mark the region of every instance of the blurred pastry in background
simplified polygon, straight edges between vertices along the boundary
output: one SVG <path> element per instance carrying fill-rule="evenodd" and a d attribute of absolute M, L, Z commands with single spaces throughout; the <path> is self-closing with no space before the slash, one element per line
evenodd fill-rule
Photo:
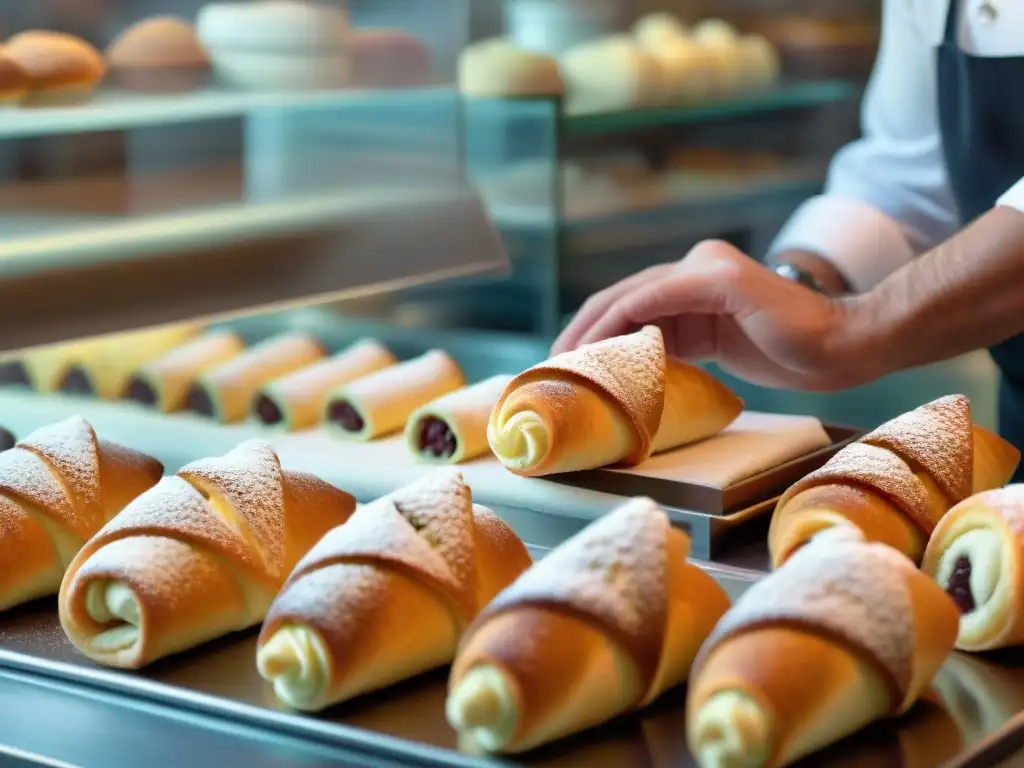
<path fill-rule="evenodd" d="M 27 73 L 30 79 L 30 88 L 22 103 L 28 106 L 44 106 L 77 104 L 89 100 L 104 77 L 106 68 L 102 55 L 89 43 L 73 36 L 53 31 L 34 30 L 18 34 L 8 40 L 5 47 L 6 56 Z"/>
<path fill-rule="evenodd" d="M 551 57 L 521 48 L 501 38 L 483 40 L 469 46 L 459 55 L 458 78 L 460 91 L 467 96 L 480 98 L 529 97 L 561 95 L 566 88 L 557 62 Z"/>
<path fill-rule="evenodd" d="M 329 395 L 343 385 L 398 363 L 397 358 L 381 343 L 369 339 L 357 343 L 331 357 L 323 359 L 267 384 L 255 396 L 252 403 L 252 416 L 267 426 L 286 431 L 296 431 L 315 426 L 322 421 Z"/>
<path fill-rule="evenodd" d="M 105 336 L 86 346 L 81 358 L 75 361 L 64 375 L 59 387 L 62 392 L 78 395 L 89 395 L 104 399 L 121 399 L 133 374 L 140 365 L 155 359 L 193 337 L 199 332 L 199 327 L 191 325 L 176 325 L 162 328 L 141 330 Z"/>
<path fill-rule="evenodd" d="M 660 63 L 664 71 L 663 75 L 666 83 L 666 101 L 676 104 L 689 104 L 713 97 L 718 79 L 717 71 L 718 63 L 716 56 L 705 47 L 688 36 L 662 40 L 660 44 L 645 47 Z"/>
<path fill-rule="evenodd" d="M 429 51 L 420 39 L 400 29 L 361 29 L 354 31 L 352 38 L 352 85 L 359 88 L 410 88 L 424 85 L 434 81 L 434 61 Z"/>
<path fill-rule="evenodd" d="M 669 87 L 665 71 L 658 59 L 645 49 L 630 35 L 621 34 L 582 43 L 568 50 L 559 60 L 566 87 L 566 110 L 572 114 L 588 114 L 654 106 L 665 102 L 669 95 Z"/>
<path fill-rule="evenodd" d="M 713 82 L 712 92 L 718 97 L 729 96 L 741 88 L 743 79 L 743 65 L 739 48 L 739 34 L 731 25 L 720 19 L 707 19 L 698 23 L 693 29 L 693 39 L 709 56 L 713 68 L 712 72 Z"/>
<path fill-rule="evenodd" d="M 210 73 L 210 62 L 191 25 L 186 21 L 172 17 L 159 17 L 137 23 L 124 31 L 107 49 L 106 56 L 109 71 L 119 86 L 133 90 L 159 92 L 179 92 L 197 89 L 205 85 Z"/>
<path fill-rule="evenodd" d="M 746 90 L 762 90 L 771 86 L 779 79 L 781 72 L 781 64 L 779 54 L 771 43 L 763 36 L 754 34 L 741 37 L 738 42 L 738 67 L 740 71 L 740 84 Z"/>
<path fill-rule="evenodd" d="M 490 452 L 487 437 L 487 426 L 491 412 L 505 388 L 513 380 L 511 375 L 498 375 L 443 396 L 416 410 L 406 423 L 406 441 L 412 455 L 421 460 L 453 464 L 472 459 Z"/>
<path fill-rule="evenodd" d="M 343 88 L 351 84 L 352 33 L 347 12 L 341 7 L 289 0 L 266 0 L 252 3 L 225 2 L 212 3 L 202 8 L 197 17 L 196 32 L 212 63 L 216 76 L 228 86 L 257 90 L 307 90 Z"/>
<path fill-rule="evenodd" d="M 102 337 L 37 347 L 26 351 L 15 357 L 5 357 L 0 363 L 0 383 L 8 385 L 30 386 L 40 393 L 51 393 L 57 391 L 70 369 L 76 364 L 85 359 L 93 348 L 102 342 Z"/>
<path fill-rule="evenodd" d="M 24 68 L 9 56 L 2 45 L 0 45 L 0 107 L 19 103 L 28 93 L 31 87 L 31 78 Z"/>
<path fill-rule="evenodd" d="M 325 413 L 326 421 L 335 435 L 352 440 L 366 441 L 401 430 L 417 408 L 465 385 L 465 379 L 457 363 L 446 353 L 440 350 L 432 350 L 421 356 L 381 370 L 342 386 L 329 396 Z"/>
<path fill-rule="evenodd" d="M 124 398 L 165 413 L 181 410 L 185 407 L 190 388 L 198 377 L 215 367 L 239 355 L 245 348 L 245 341 L 236 333 L 225 330 L 210 330 L 186 342 L 136 369 L 126 386 L 123 394 Z"/>
<path fill-rule="evenodd" d="M 249 414 L 252 401 L 259 389 L 267 383 L 312 364 L 326 356 L 326 351 L 316 338 L 306 333 L 284 333 L 266 340 L 200 375 L 189 388 L 185 408 L 193 413 L 212 418 L 225 425 L 243 421 Z"/>
<path fill-rule="evenodd" d="M 15 446 L 17 441 L 16 436 L 8 429 L 0 427 L 0 452 L 9 450 Z"/>
<path fill-rule="evenodd" d="M 681 21 L 671 13 L 665 12 L 656 12 L 645 15 L 632 26 L 632 33 L 641 45 L 649 49 L 656 49 L 689 38 L 689 32 Z"/>

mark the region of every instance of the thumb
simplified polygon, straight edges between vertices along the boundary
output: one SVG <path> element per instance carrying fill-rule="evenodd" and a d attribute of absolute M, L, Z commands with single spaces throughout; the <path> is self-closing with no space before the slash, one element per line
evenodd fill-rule
<path fill-rule="evenodd" d="M 666 317 L 690 314 L 720 315 L 741 314 L 752 309 L 751 303 L 755 296 L 755 287 L 751 278 L 755 270 L 762 269 L 747 256 L 729 246 L 723 249 L 715 243 L 708 243 L 706 248 L 699 246 L 685 258 L 673 272 L 664 279 L 639 286 L 618 298 L 601 319 L 594 324 L 581 343 L 590 343 L 628 332 L 634 328 Z"/>

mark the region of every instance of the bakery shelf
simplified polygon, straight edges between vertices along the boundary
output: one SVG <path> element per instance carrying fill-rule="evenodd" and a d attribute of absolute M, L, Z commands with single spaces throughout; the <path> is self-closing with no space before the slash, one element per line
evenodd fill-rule
<path fill-rule="evenodd" d="M 0 349 L 10 349 L 191 319 L 231 316 L 260 308 L 282 307 L 380 292 L 452 277 L 502 269 L 507 263 L 505 252 L 475 192 L 455 182 L 428 189 L 352 189 L 267 202 L 215 207 L 196 212 L 136 218 L 102 219 L 61 231 L 55 221 L 49 231 L 0 241 Z M 23 322 L 30 311 L 33 323 Z"/>
<path fill-rule="evenodd" d="M 418 101 L 434 101 L 443 96 L 454 92 L 451 85 L 407 90 L 361 91 L 250 92 L 211 88 L 185 94 L 149 95 L 117 90 L 101 91 L 90 103 L 68 107 L 38 108 L 0 108 L 0 139 L 22 138 L 173 125 L 252 115 L 260 112 L 316 110 L 321 109 L 341 110 L 375 105 L 383 101 L 392 102 L 398 99 L 407 104 L 414 104 Z"/>

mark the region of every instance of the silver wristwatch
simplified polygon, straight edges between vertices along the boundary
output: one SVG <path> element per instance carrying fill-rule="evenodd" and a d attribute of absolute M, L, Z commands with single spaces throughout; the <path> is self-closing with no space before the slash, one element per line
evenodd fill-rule
<path fill-rule="evenodd" d="M 770 269 L 780 276 L 786 279 L 800 284 L 823 295 L 829 295 L 829 293 L 815 276 L 808 271 L 790 263 L 783 262 L 778 264 L 770 265 Z"/>

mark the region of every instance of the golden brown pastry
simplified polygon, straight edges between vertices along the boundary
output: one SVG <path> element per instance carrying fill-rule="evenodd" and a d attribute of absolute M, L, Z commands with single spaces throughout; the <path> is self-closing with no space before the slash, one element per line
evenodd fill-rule
<path fill-rule="evenodd" d="M 151 457 L 110 442 L 99 440 L 90 424 L 78 416 L 35 430 L 15 447 L 0 453 L 0 610 L 57 592 L 66 569 L 79 549 L 106 523 L 134 498 L 156 484 L 164 471 L 162 465 Z"/>
<path fill-rule="evenodd" d="M 200 375 L 235 357 L 245 349 L 245 342 L 237 333 L 226 330 L 209 330 L 136 369 L 124 389 L 124 398 L 165 413 L 184 409 L 190 388 Z"/>
<path fill-rule="evenodd" d="M 1004 485 L 1011 478 L 1021 456 L 1017 450 L 997 436 L 972 423 L 969 402 L 963 395 L 952 395 L 934 401 L 890 421 L 840 451 L 821 468 L 794 484 L 781 498 L 772 518 L 768 541 L 773 565 L 777 567 L 819 530 L 838 525 L 852 526 L 862 530 L 869 540 L 888 544 L 919 563 L 934 526 L 951 507 L 974 492 Z"/>
<path fill-rule="evenodd" d="M 642 462 L 653 453 L 683 445 L 717 434 L 740 415 L 744 403 L 723 384 L 701 369 L 666 356 L 661 330 L 650 325 L 637 333 L 607 340 L 557 356 L 530 369 L 516 377 L 496 404 L 488 428 L 488 439 L 493 452 L 508 470 L 520 475 L 535 476 L 595 468 L 618 463 L 632 465 Z"/>
<path fill-rule="evenodd" d="M 223 456 L 191 463 L 135 500 L 86 544 L 70 565 L 60 588 L 59 611 L 62 625 L 71 642 L 90 659 L 109 666 L 136 668 L 261 622 L 278 590 L 301 557 L 330 529 L 345 522 L 356 507 L 353 497 L 306 473 L 282 470 L 276 453 L 266 444 L 250 440 Z"/>
<path fill-rule="evenodd" d="M 5 384 L 28 385 L 40 393 L 50 393 L 58 391 L 71 368 L 87 359 L 102 342 L 102 337 L 31 348 L 19 356 L 7 356 L 0 364 L 0 381 Z"/>
<path fill-rule="evenodd" d="M 186 409 L 197 414 L 213 418 L 221 423 L 230 424 L 244 420 L 249 414 L 253 398 L 262 386 L 276 379 L 311 365 L 327 355 L 317 338 L 305 333 L 287 333 L 273 337 L 253 346 L 240 354 L 201 374 L 190 387 L 186 400 Z"/>
<path fill-rule="evenodd" d="M 521 48 L 501 38 L 480 41 L 469 46 L 461 53 L 458 65 L 458 80 L 461 93 L 466 96 L 476 98 L 498 98 L 552 96 L 561 95 L 565 89 L 558 63 L 551 57 Z"/>
<path fill-rule="evenodd" d="M 291 707 L 314 711 L 452 662 L 461 634 L 483 606 L 524 571 L 532 562 L 524 545 L 492 511 L 472 503 L 470 490 L 458 472 L 441 471 L 358 510 L 346 524 L 328 533 L 299 564 L 271 608 L 260 637 L 257 663 L 261 676 L 273 683 L 276 696 Z"/>
<path fill-rule="evenodd" d="M 922 567 L 952 598 L 961 612 L 957 647 L 971 652 L 1024 644 L 1024 485 L 1017 484 L 971 496 L 954 507 L 936 526 L 925 553 Z"/>
<path fill-rule="evenodd" d="M 408 420 L 406 426 L 406 441 L 412 455 L 421 460 L 454 464 L 472 459 L 490 452 L 487 437 L 487 425 L 493 408 L 513 377 L 508 375 L 498 375 L 446 395 L 416 410 Z"/>
<path fill-rule="evenodd" d="M 0 107 L 7 105 L 17 104 L 27 95 L 31 87 L 31 79 L 25 69 L 9 56 L 2 45 L 0 45 Z"/>
<path fill-rule="evenodd" d="M 92 45 L 74 36 L 52 31 L 34 30 L 16 35 L 8 40 L 5 47 L 6 55 L 28 74 L 31 82 L 30 89 L 23 103 L 27 105 L 45 105 L 75 103 L 89 99 L 105 75 L 105 64 L 102 56 Z"/>
<path fill-rule="evenodd" d="M 877 719 L 906 712 L 927 689 L 954 645 L 959 617 L 953 601 L 902 554 L 883 544 L 869 543 L 853 528 L 838 528 L 818 535 L 779 569 L 747 591 L 719 623 L 702 648 L 691 675 L 687 699 L 687 736 L 691 753 L 702 768 L 780 768 L 853 733 Z"/>
<path fill-rule="evenodd" d="M 398 359 L 385 347 L 375 340 L 364 340 L 353 345 L 332 357 L 326 358 L 269 383 L 258 392 L 252 403 L 252 416 L 265 425 L 288 431 L 297 431 L 314 426 L 322 421 L 329 395 L 342 385 L 396 364 Z"/>
<path fill-rule="evenodd" d="M 684 681 L 700 646 L 728 607 L 728 599 L 718 583 L 686 559 L 691 545 L 687 534 L 671 526 L 665 513 L 651 500 L 639 497 L 601 518 L 539 561 L 484 609 L 464 637 L 450 676 L 446 716 L 465 746 L 490 752 L 512 753 L 524 751 L 596 725 L 629 710 L 648 705 L 666 690 Z"/>
<path fill-rule="evenodd" d="M 341 386 L 328 397 L 325 418 L 333 433 L 346 439 L 367 441 L 403 429 L 408 419 L 417 408 L 463 386 L 465 381 L 457 363 L 444 351 L 433 350 L 417 358 L 381 370 Z"/>
<path fill-rule="evenodd" d="M 163 16 L 142 21 L 123 31 L 106 50 L 106 58 L 110 73 L 121 87 L 136 90 L 154 92 L 181 92 L 200 88 L 210 75 L 210 63 L 205 50 L 199 41 L 191 24 L 179 18 Z"/>
<path fill-rule="evenodd" d="M 161 328 L 127 332 L 105 336 L 78 348 L 78 357 L 67 370 L 60 383 L 60 390 L 69 394 L 88 395 L 104 399 L 119 399 L 123 397 L 133 373 L 140 366 L 175 348 L 194 337 L 199 331 L 198 327 L 190 325 L 178 325 Z"/>

